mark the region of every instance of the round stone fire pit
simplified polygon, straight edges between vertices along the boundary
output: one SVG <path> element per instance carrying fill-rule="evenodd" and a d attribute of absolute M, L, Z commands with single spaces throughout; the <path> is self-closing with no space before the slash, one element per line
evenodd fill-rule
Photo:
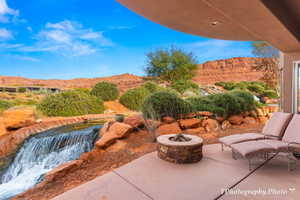
<path fill-rule="evenodd" d="M 202 138 L 197 136 L 184 134 L 170 134 L 166 135 L 158 136 L 157 140 L 158 144 L 157 149 L 158 153 L 158 157 L 164 160 L 174 163 L 182 164 L 183 163 L 192 163 L 199 162 L 202 158 L 202 150 L 203 142 Z"/>

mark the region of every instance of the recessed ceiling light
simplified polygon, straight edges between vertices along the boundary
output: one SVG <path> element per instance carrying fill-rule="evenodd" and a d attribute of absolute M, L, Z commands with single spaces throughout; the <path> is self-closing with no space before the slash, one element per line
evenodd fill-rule
<path fill-rule="evenodd" d="M 219 22 L 218 21 L 214 21 L 210 23 L 212 24 L 210 25 L 215 26 L 219 24 Z"/>

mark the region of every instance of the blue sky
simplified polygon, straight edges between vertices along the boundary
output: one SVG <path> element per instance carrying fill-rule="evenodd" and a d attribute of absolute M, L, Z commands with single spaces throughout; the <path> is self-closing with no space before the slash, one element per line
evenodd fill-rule
<path fill-rule="evenodd" d="M 50 78 L 68 79 L 80 77 L 97 77 L 114 75 L 124 73 L 131 73 L 143 76 L 143 69 L 145 65 L 147 52 L 160 48 L 166 48 L 174 45 L 189 51 L 193 51 L 200 63 L 211 60 L 241 56 L 252 56 L 250 42 L 240 42 L 217 40 L 194 36 L 172 30 L 152 22 L 132 12 L 113 0 L 0 0 L 0 75 L 15 76 L 22 76 L 31 78 L 52 79 Z"/>

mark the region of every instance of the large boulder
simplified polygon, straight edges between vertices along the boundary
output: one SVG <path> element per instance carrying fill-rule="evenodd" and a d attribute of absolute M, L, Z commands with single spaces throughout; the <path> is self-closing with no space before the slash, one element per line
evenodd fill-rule
<path fill-rule="evenodd" d="M 266 115 L 265 110 L 262 108 L 258 108 L 254 111 L 256 111 L 256 115 L 259 117 L 262 117 Z"/>
<path fill-rule="evenodd" d="M 219 128 L 219 124 L 217 120 L 211 119 L 205 119 L 207 120 L 203 120 L 202 125 L 205 129 L 207 132 L 213 132 L 218 130 Z"/>
<path fill-rule="evenodd" d="M 124 123 L 129 125 L 135 128 L 140 128 L 144 126 L 144 120 L 142 115 L 140 114 L 135 114 L 137 115 L 133 115 L 128 117 L 124 120 Z"/>
<path fill-rule="evenodd" d="M 261 117 L 258 117 L 258 121 L 262 124 L 266 124 L 266 123 L 268 120 L 268 118 L 263 116 L 259 116 Z"/>
<path fill-rule="evenodd" d="M 108 122 L 101 128 L 100 132 L 100 136 L 101 136 L 100 140 L 96 142 L 96 146 L 99 148 L 105 148 L 109 146 L 109 145 L 113 143 L 118 139 L 120 139 L 126 137 L 133 129 L 133 127 L 127 124 L 118 122 Z"/>
<path fill-rule="evenodd" d="M 74 160 L 65 163 L 55 168 L 46 174 L 45 179 L 46 182 L 51 182 L 59 178 L 61 178 L 68 174 L 69 173 L 77 169 L 82 165 L 83 161 L 81 160 Z"/>
<path fill-rule="evenodd" d="M 177 134 L 182 133 L 182 131 L 178 123 L 176 122 L 169 124 L 164 124 L 158 127 L 160 128 L 157 129 L 157 133 L 160 135 L 169 134 Z"/>
<path fill-rule="evenodd" d="M 208 111 L 199 111 L 201 112 L 197 112 L 196 115 L 199 116 L 205 116 L 209 117 L 213 116 L 213 113 Z"/>
<path fill-rule="evenodd" d="M 183 119 L 179 120 L 179 122 L 180 126 L 184 129 L 196 128 L 200 126 L 202 121 L 202 120 L 195 118 L 191 118 L 193 119 Z"/>
<path fill-rule="evenodd" d="M 221 126 L 222 130 L 225 130 L 231 127 L 232 126 L 230 122 L 227 120 L 226 120 L 222 122 Z"/>
<path fill-rule="evenodd" d="M 164 116 L 166 117 L 163 117 L 162 122 L 165 123 L 169 124 L 175 122 L 176 120 L 172 117 L 168 116 Z"/>
<path fill-rule="evenodd" d="M 188 129 L 184 130 L 184 133 L 189 134 L 193 134 L 191 135 L 197 134 L 195 135 L 205 134 L 206 132 L 204 127 L 197 127 L 199 128 Z"/>
<path fill-rule="evenodd" d="M 6 128 L 3 121 L 4 121 L 2 117 L 0 117 L 0 136 L 3 135 L 5 135 L 7 132 Z"/>
<path fill-rule="evenodd" d="M 239 125 L 243 123 L 243 116 L 241 115 L 233 115 L 229 117 L 228 120 L 231 124 L 235 125 Z"/>
<path fill-rule="evenodd" d="M 256 124 L 256 122 L 257 122 L 255 118 L 251 117 L 246 117 L 243 119 L 243 123 L 248 124 Z"/>
<path fill-rule="evenodd" d="M 3 123 L 7 130 L 15 130 L 24 127 L 32 125 L 36 122 L 36 116 L 33 109 L 11 109 L 4 111 L 2 117 L 3 115 Z"/>

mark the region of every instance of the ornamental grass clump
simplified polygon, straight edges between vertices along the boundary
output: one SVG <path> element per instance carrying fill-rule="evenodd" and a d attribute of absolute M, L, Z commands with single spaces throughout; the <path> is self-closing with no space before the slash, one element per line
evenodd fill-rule
<path fill-rule="evenodd" d="M 44 114 L 48 116 L 76 116 L 88 114 L 99 114 L 104 112 L 104 106 L 103 101 L 95 96 L 88 94 L 84 92 L 69 90 L 71 91 L 66 91 L 56 94 L 48 95 L 37 105 L 37 109 L 41 111 Z"/>

